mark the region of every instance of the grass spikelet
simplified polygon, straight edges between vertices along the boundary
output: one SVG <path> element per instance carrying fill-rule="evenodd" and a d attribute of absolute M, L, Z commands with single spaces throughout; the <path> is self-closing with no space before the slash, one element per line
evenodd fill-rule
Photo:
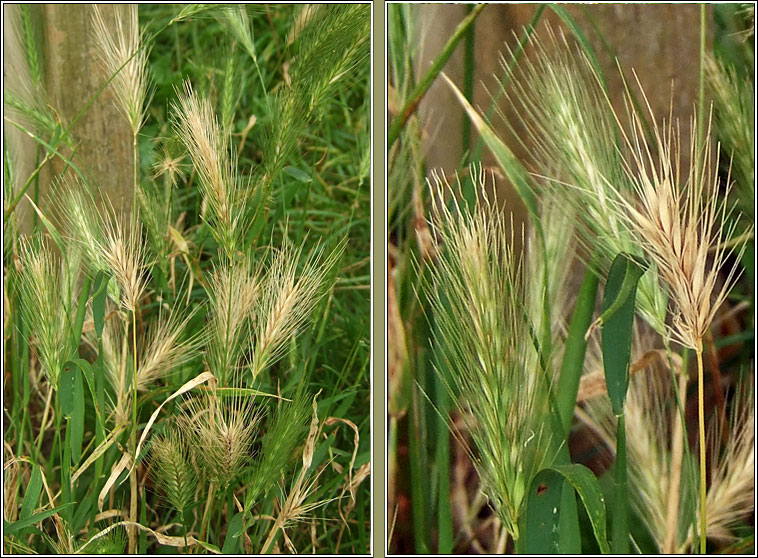
<path fill-rule="evenodd" d="M 755 197 L 754 160 L 755 156 L 754 99 L 754 86 L 749 77 L 741 78 L 733 67 L 728 66 L 712 57 L 707 57 L 707 77 L 714 98 L 715 114 L 715 127 L 726 154 L 731 160 L 731 168 L 735 183 L 734 191 L 737 195 L 739 209 L 750 223 L 754 222 L 755 212 Z"/>
<path fill-rule="evenodd" d="M 575 255 L 576 243 L 575 227 L 576 213 L 572 207 L 560 207 L 555 198 L 549 198 L 540 203 L 540 218 L 543 224 L 546 256 L 543 257 L 535 228 L 530 228 L 525 259 L 526 275 L 533 279 L 527 284 L 526 305 L 530 319 L 537 331 L 550 331 L 555 349 L 560 349 L 561 341 L 565 334 L 567 310 L 568 310 L 571 263 Z M 553 359 L 559 370 L 561 351 L 557 350 L 552 353 Z M 542 292 L 547 286 L 546 301 Z M 546 306 L 550 315 L 546 316 Z"/>
<path fill-rule="evenodd" d="M 244 507 L 247 511 L 276 484 L 284 471 L 293 458 L 295 449 L 302 441 L 308 428 L 309 404 L 306 393 L 301 383 L 291 402 L 282 402 L 268 422 L 268 427 L 261 440 L 261 448 L 254 460 L 249 474 L 245 496 Z"/>
<path fill-rule="evenodd" d="M 126 5 L 117 9 L 125 11 L 125 18 L 120 12 L 115 20 L 115 34 L 111 33 L 98 6 L 94 7 L 92 22 L 101 63 L 108 77 L 115 75 L 112 85 L 121 109 L 128 120 L 135 135 L 142 126 L 146 113 L 149 94 L 149 83 L 147 65 L 149 49 L 143 47 L 143 36 L 139 29 L 138 12 L 138 5 Z"/>
<path fill-rule="evenodd" d="M 227 385 L 227 378 L 237 371 L 242 356 L 249 347 L 249 318 L 258 300 L 260 292 L 260 278 L 249 271 L 246 265 L 221 266 L 211 275 L 210 290 L 210 317 L 208 356 L 209 368 L 219 380 L 222 385 Z"/>
<path fill-rule="evenodd" d="M 110 319 L 105 321 L 102 336 L 102 356 L 108 381 L 113 389 L 113 396 L 109 395 L 110 406 L 114 413 L 115 426 L 128 423 L 131 393 L 130 388 L 132 384 L 132 359 L 127 359 L 129 352 L 127 346 L 127 338 L 126 333 L 119 320 Z M 90 341 L 93 346 L 98 346 L 94 331 L 90 331 Z"/>
<path fill-rule="evenodd" d="M 177 310 L 171 310 L 168 317 L 160 317 L 150 333 L 140 358 L 137 376 L 137 390 L 146 391 L 154 381 L 172 370 L 181 366 L 196 356 L 201 340 L 198 336 L 187 339 L 182 339 L 185 329 L 194 316 L 196 311 L 191 311 L 185 314 Z"/>
<path fill-rule="evenodd" d="M 673 325 L 666 330 L 673 339 L 697 351 L 702 351 L 702 341 L 716 313 L 738 277 L 737 263 L 728 263 L 728 257 L 735 252 L 739 256 L 745 248 L 745 240 L 730 244 L 736 224 L 729 224 L 730 206 L 722 201 L 718 191 L 718 178 L 715 171 L 718 159 L 712 160 L 710 146 L 699 150 L 696 137 L 692 134 L 689 147 L 691 164 L 683 176 L 680 171 L 680 146 L 679 129 L 670 122 L 654 129 L 657 155 L 653 154 L 644 139 L 644 129 L 640 119 L 636 114 L 630 116 L 633 124 L 631 134 L 625 140 L 631 152 L 626 166 L 629 180 L 633 184 L 635 197 L 619 193 L 616 213 L 626 222 L 636 241 L 655 264 L 675 309 Z M 710 120 L 704 138 L 704 146 L 710 145 Z M 723 270 L 726 278 L 718 289 L 718 276 Z M 693 117 L 692 130 L 697 129 Z"/>
<path fill-rule="evenodd" d="M 732 528 L 751 514 L 755 508 L 755 425 L 754 420 L 755 408 L 753 387 L 751 386 L 742 393 L 737 395 L 729 431 L 730 433 L 726 447 L 721 456 L 715 446 L 712 454 L 718 456 L 711 464 L 712 476 L 706 500 L 707 514 L 707 533 L 710 538 L 729 541 L 735 539 Z M 721 425 L 716 421 L 710 430 L 711 440 L 716 444 Z"/>
<path fill-rule="evenodd" d="M 179 431 L 171 428 L 167 434 L 158 438 L 152 443 L 151 450 L 152 461 L 154 465 L 153 473 L 157 485 L 169 503 L 182 517 L 193 501 L 197 480 L 196 474 L 192 469 L 189 462 L 189 451 Z"/>
<path fill-rule="evenodd" d="M 281 506 L 280 512 L 276 518 L 267 538 L 262 547 L 262 552 L 266 552 L 280 529 L 282 532 L 285 543 L 290 551 L 295 553 L 295 549 L 286 533 L 285 529 L 296 522 L 302 520 L 313 510 L 327 503 L 327 500 L 312 502 L 307 501 L 316 488 L 319 476 L 325 467 L 323 467 L 314 474 L 310 470 L 317 437 L 321 430 L 317 409 L 317 393 L 312 402 L 313 413 L 308 436 L 302 452 L 302 467 Z"/>
<path fill-rule="evenodd" d="M 188 413 L 180 417 L 178 423 L 183 435 L 195 450 L 195 458 L 205 478 L 215 485 L 225 488 L 235 481 L 250 459 L 253 439 L 256 433 L 260 416 L 248 396 L 237 394 L 221 394 L 214 391 L 202 397 L 191 399 L 188 403 Z"/>
<path fill-rule="evenodd" d="M 23 36 L 23 40 L 24 52 L 29 70 L 32 83 L 34 87 L 39 87 L 42 81 L 41 64 L 41 58 L 39 50 L 39 42 L 38 31 L 35 19 L 32 14 L 30 5 L 24 4 L 18 6 Z"/>
<path fill-rule="evenodd" d="M 23 263 L 19 278 L 18 288 L 21 296 L 21 311 L 22 317 L 33 334 L 43 372 L 55 389 L 64 363 L 75 355 L 78 346 L 74 343 L 72 331 L 74 313 L 71 302 L 75 287 L 78 270 L 75 264 L 77 258 L 73 256 L 68 265 L 58 262 L 51 249 L 43 242 L 22 238 L 19 243 L 19 258 Z"/>
<path fill-rule="evenodd" d="M 297 332 L 303 325 L 317 303 L 328 289 L 326 282 L 328 274 L 340 259 L 345 247 L 344 241 L 326 255 L 323 246 L 310 254 L 298 274 L 297 266 L 303 247 L 294 248 L 290 245 L 286 245 L 274 255 L 271 263 L 266 272 L 266 280 L 259 298 L 261 304 L 257 308 L 254 320 L 255 342 L 250 364 L 253 380 L 269 364 L 281 356 L 286 346 L 284 342 Z"/>
<path fill-rule="evenodd" d="M 494 203 L 486 198 L 471 211 L 453 202 L 452 210 L 444 205 L 443 197 L 450 188 L 442 177 L 435 176 L 431 225 L 437 240 L 438 259 L 431 272 L 429 290 L 438 336 L 434 341 L 441 355 L 437 370 L 464 416 L 471 417 L 471 432 L 477 451 L 472 457 L 486 493 L 513 539 L 519 538 L 518 520 L 522 512 L 527 482 L 548 459 L 549 438 L 541 423 L 546 397 L 540 397 L 541 389 L 539 362 L 529 334 L 530 325 L 521 303 L 526 291 L 520 261 L 513 252 L 506 219 Z"/>
<path fill-rule="evenodd" d="M 146 279 L 144 274 L 145 262 L 145 256 L 142 238 L 142 225 L 130 226 L 126 224 L 124 219 L 108 219 L 103 222 L 103 233 L 104 241 L 97 246 L 102 258 L 115 278 L 121 290 L 121 304 L 124 309 L 134 313 L 139 306 L 140 300 L 146 286 Z"/>
<path fill-rule="evenodd" d="M 557 37 L 550 31 L 546 39 L 547 47 L 534 37 L 529 40 L 539 54 L 517 74 L 509 77 L 514 91 L 508 94 L 510 101 L 520 109 L 516 113 L 530 116 L 522 118 L 537 167 L 544 173 L 549 168 L 552 177 L 542 177 L 546 197 L 554 199 L 560 208 L 572 207 L 578 218 L 578 240 L 592 253 L 596 253 L 601 275 L 606 275 L 611 262 L 620 253 L 640 253 L 633 237 L 614 203 L 617 191 L 630 189 L 630 185 L 618 147 L 616 123 L 607 109 L 607 101 L 589 62 L 572 52 L 564 35 Z M 638 289 L 638 303 L 642 316 L 659 333 L 664 333 L 667 301 L 655 281 L 654 272 L 641 277 Z M 506 60 L 501 60 L 502 67 L 508 71 Z"/>
<path fill-rule="evenodd" d="M 77 240 L 88 257 L 93 268 L 111 273 L 115 279 L 114 287 L 109 287 L 109 292 L 114 300 L 119 301 L 124 310 L 133 311 L 137 309 L 147 281 L 144 272 L 146 265 L 145 247 L 142 238 L 142 224 L 128 225 L 125 219 L 119 218 L 111 208 L 102 213 L 96 208 L 93 200 L 78 187 L 70 187 L 64 195 L 63 210 L 66 214 L 72 236 Z"/>
<path fill-rule="evenodd" d="M 123 555 L 127 540 L 126 530 L 122 527 L 116 527 L 104 535 L 96 539 L 92 544 L 88 544 L 86 548 L 87 553 L 102 555 Z"/>
<path fill-rule="evenodd" d="M 208 222 L 219 244 L 230 261 L 235 258 L 237 247 L 241 246 L 246 231 L 245 218 L 245 200 L 240 189 L 237 176 L 235 156 L 229 149 L 228 138 L 222 131 L 208 99 L 195 93 L 189 81 L 186 81 L 182 91 L 177 92 L 178 103 L 173 107 L 175 119 L 174 123 L 176 131 L 191 157 L 199 178 L 199 182 L 202 194 L 210 209 L 211 215 Z"/>

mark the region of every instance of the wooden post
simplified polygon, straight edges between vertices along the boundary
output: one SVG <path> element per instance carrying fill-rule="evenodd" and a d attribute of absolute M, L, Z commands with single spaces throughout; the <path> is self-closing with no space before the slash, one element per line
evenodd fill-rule
<path fill-rule="evenodd" d="M 66 123 L 70 123 L 108 78 L 99 61 L 99 53 L 94 38 L 92 22 L 93 5 L 81 4 L 44 4 L 40 10 L 44 41 L 43 54 L 43 80 L 52 105 Z M 76 147 L 75 162 L 86 174 L 90 180 L 97 200 L 98 193 L 108 197 L 116 211 L 129 211 L 131 207 L 133 172 L 131 128 L 118 107 L 109 86 L 92 105 L 74 127 L 71 132 Z M 126 10 L 127 5 L 99 5 L 107 24 L 112 25 L 119 10 Z M 53 178 L 63 171 L 65 163 L 56 157 L 52 166 Z M 74 174 L 69 170 L 67 176 Z M 127 24 L 128 18 L 122 19 Z M 54 206 L 55 200 L 49 202 Z"/>

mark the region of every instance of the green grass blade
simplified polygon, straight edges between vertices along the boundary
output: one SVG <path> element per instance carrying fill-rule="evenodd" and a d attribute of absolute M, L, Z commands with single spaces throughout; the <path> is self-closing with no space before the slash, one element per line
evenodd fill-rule
<path fill-rule="evenodd" d="M 75 378 L 76 374 L 79 370 L 79 366 L 70 366 L 69 363 L 65 363 L 59 377 L 58 388 L 58 401 L 60 406 L 60 410 L 63 418 L 68 419 L 72 416 L 74 405 L 75 384 L 76 382 Z"/>
<path fill-rule="evenodd" d="M 411 490 L 413 529 L 416 552 L 420 554 L 426 554 L 430 552 L 430 547 L 428 543 L 429 531 L 428 527 L 430 523 L 427 513 L 428 501 L 427 479 L 428 479 L 427 463 L 423 432 L 423 407 L 420 403 L 418 393 L 414 391 L 411 406 L 408 415 L 408 428 L 410 459 Z"/>
<path fill-rule="evenodd" d="M 598 276 L 593 270 L 588 269 L 579 292 L 565 345 L 564 353 L 556 393 L 556 401 L 564 432 L 569 433 L 580 380 L 582 372 L 587 344 L 584 335 L 592 319 L 597 291 L 598 283 Z"/>
<path fill-rule="evenodd" d="M 610 553 L 606 532 L 606 513 L 604 501 L 598 481 L 590 470 L 579 464 L 567 464 L 565 465 L 554 465 L 539 472 L 532 482 L 528 496 L 527 504 L 526 543 L 524 551 L 528 553 L 544 553 L 567 552 L 561 546 L 558 527 L 561 514 L 561 494 L 566 480 L 580 497 L 590 520 L 597 541 L 602 552 Z"/>
<path fill-rule="evenodd" d="M 74 504 L 74 501 L 39 513 L 25 519 L 21 519 L 12 523 L 10 523 L 4 520 L 3 525 L 4 536 L 9 536 L 35 524 L 57 513 L 62 510 L 67 508 Z"/>
<path fill-rule="evenodd" d="M 71 419 L 67 428 L 71 430 L 71 434 L 69 438 L 72 459 L 74 463 L 78 463 L 80 459 L 84 430 L 84 420 L 85 406 L 84 391 L 81 368 L 74 372 L 73 399 L 73 403 Z"/>
<path fill-rule="evenodd" d="M 89 276 L 85 276 L 78 300 L 77 307 L 77 311 L 72 331 L 73 339 L 73 345 L 77 346 L 81 338 L 86 311 L 87 302 L 89 297 L 91 280 Z"/>
<path fill-rule="evenodd" d="M 626 448 L 624 418 L 624 405 L 629 379 L 629 369 L 637 283 L 645 270 L 639 263 L 623 254 L 619 254 L 614 260 L 608 273 L 602 306 L 604 321 L 602 336 L 603 363 L 607 388 L 613 411 L 617 418 L 617 445 L 615 469 L 615 490 L 612 545 L 614 553 L 628 553 L 629 544 Z"/>
<path fill-rule="evenodd" d="M 105 305 L 108 290 L 107 288 L 110 276 L 106 271 L 99 271 L 96 276 L 93 287 L 92 302 L 93 319 L 94 325 L 98 338 L 101 338 L 104 325 Z"/>
<path fill-rule="evenodd" d="M 610 268 L 604 291 L 601 318 L 603 323 L 602 342 L 603 362 L 608 393 L 614 414 L 619 415 L 622 411 L 628 385 L 628 372 L 631 348 L 635 301 L 637 283 L 645 270 L 640 264 L 623 254 L 619 254 L 614 260 Z"/>
<path fill-rule="evenodd" d="M 102 433 L 104 439 L 105 430 L 104 421 L 102 414 L 102 408 L 97 395 L 97 382 L 92 364 L 81 358 L 76 358 L 67 362 L 63 367 L 77 367 L 81 372 L 87 384 L 92 399 L 96 417 L 98 432 Z M 82 401 L 84 394 L 82 392 Z M 74 461 L 78 462 L 78 458 Z"/>
<path fill-rule="evenodd" d="M 537 474 L 533 480 L 528 497 L 526 509 L 526 526 L 524 534 L 524 553 L 544 555 L 562 553 L 560 542 L 558 524 L 560 519 L 562 494 L 565 478 L 556 471 L 549 469 L 544 469 Z"/>
<path fill-rule="evenodd" d="M 531 186 L 529 176 L 526 170 L 515 155 L 495 133 L 467 100 L 463 94 L 457 87 L 446 75 L 442 74 L 485 143 L 495 156 L 498 163 L 519 194 L 535 224 L 539 228 L 539 218 L 536 195 Z"/>
<path fill-rule="evenodd" d="M 222 549 L 222 554 L 236 554 L 239 550 L 239 544 L 241 540 L 240 535 L 242 534 L 243 522 L 243 513 L 240 512 L 234 515 L 229 525 Z"/>
<path fill-rule="evenodd" d="M 144 485 L 141 492 L 140 505 L 140 523 L 143 525 L 147 525 L 146 506 L 146 501 L 145 497 L 146 493 Z M 138 537 L 138 547 L 140 555 L 146 555 L 147 537 L 147 533 L 143 530 L 141 528 Z"/>
<path fill-rule="evenodd" d="M 452 513 L 450 499 L 450 439 L 447 421 L 450 403 L 450 397 L 441 379 L 435 375 L 435 390 L 437 397 L 436 405 L 439 412 L 436 418 L 437 428 L 436 453 L 435 462 L 438 478 L 437 482 L 438 514 L 437 522 L 438 530 L 438 554 L 450 554 L 453 550 L 453 538 L 454 540 Z"/>
<path fill-rule="evenodd" d="M 470 101 L 473 99 L 474 85 L 474 77 L 476 64 L 475 55 L 475 21 L 467 30 L 465 34 L 464 47 L 464 69 L 463 86 L 465 98 Z M 463 119 L 462 130 L 462 149 L 465 158 L 469 158 L 465 163 L 469 163 L 473 162 L 469 157 L 471 122 L 467 119 Z M 473 11 L 473 5 L 468 4 L 465 9 L 468 16 Z"/>
<path fill-rule="evenodd" d="M 473 23 L 485 5 L 480 3 L 472 11 L 458 26 L 438 57 L 414 89 L 399 114 L 393 121 L 388 130 L 388 149 L 392 146 L 399 136 L 407 121 L 413 113 L 429 88 L 440 73 L 454 51 L 456 46 L 465 35 L 467 30 Z"/>
<path fill-rule="evenodd" d="M 32 473 L 29 483 L 26 487 L 22 504 L 21 512 L 19 517 L 23 520 L 31 517 L 38 503 L 42 488 L 42 477 L 40 469 L 37 465 L 33 465 Z"/>

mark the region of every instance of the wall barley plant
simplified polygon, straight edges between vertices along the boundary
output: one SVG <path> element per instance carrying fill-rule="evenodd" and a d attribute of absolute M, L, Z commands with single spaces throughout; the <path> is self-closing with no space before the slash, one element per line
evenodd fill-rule
<path fill-rule="evenodd" d="M 71 86 L 85 113 L 106 88 L 113 88 L 115 106 L 127 123 L 133 150 L 131 215 L 115 210 L 87 169 L 63 122 L 36 108 L 44 95 L 44 74 L 33 97 L 10 94 L 6 122 L 27 130 L 40 147 L 39 168 L 21 177 L 12 148 L 5 143 L 4 235 L 6 372 L 4 428 L 8 458 L 4 550 L 21 552 L 238 553 L 270 552 L 367 553 L 370 539 L 369 485 L 355 480 L 369 465 L 369 187 L 363 162 L 368 141 L 370 5 L 318 6 L 316 18 L 302 18 L 305 8 L 293 5 L 182 8 L 157 4 L 93 9 L 88 23 L 107 77 L 100 91 L 82 92 Z M 31 198 L 37 216 L 29 235 L 21 235 L 17 205 L 56 157 L 63 160 L 52 195 Z M 36 28 L 35 11 L 21 8 L 20 36 Z M 22 60 L 36 77 L 36 59 L 28 51 Z M 58 147 L 65 142 L 75 149 L 64 155 Z"/>
<path fill-rule="evenodd" d="M 389 283 L 392 327 L 403 356 L 402 371 L 416 381 L 408 390 L 408 478 L 393 470 L 393 513 L 412 515 L 414 530 L 392 524 L 392 548 L 405 548 L 412 542 L 418 553 L 454 551 L 545 554 L 749 552 L 755 534 L 749 520 L 754 507 L 754 435 L 752 363 L 753 259 L 752 176 L 751 71 L 748 66 L 726 70 L 718 49 L 708 71 L 716 103 L 710 114 L 706 99 L 699 99 L 701 110 L 686 123 L 656 112 L 641 86 L 644 79 L 612 57 L 620 81 L 602 74 L 604 52 L 594 52 L 595 38 L 611 52 L 600 23 L 590 31 L 580 26 L 569 7 L 535 7 L 532 21 L 502 62 L 503 72 L 489 106 L 480 106 L 449 77 L 445 80 L 497 164 L 525 205 L 529 223 L 522 239 L 524 254 L 517 253 L 507 212 L 496 205 L 477 168 L 465 172 L 474 197 L 450 186 L 424 163 L 424 131 L 413 116 L 399 125 L 389 153 L 391 259 L 399 265 Z M 402 41 L 415 10 L 406 7 L 392 12 L 390 52 L 394 93 L 401 95 L 410 82 L 405 69 L 414 62 L 412 46 Z M 400 387 L 394 386 L 389 439 L 398 462 L 403 442 Z M 564 31 L 535 31 L 533 25 L 548 9 L 561 20 Z M 436 180 L 427 202 L 414 192 L 413 178 L 427 172 Z M 496 114 L 500 94 L 507 98 L 504 129 L 483 115 Z M 434 415 L 453 435 L 446 455 L 445 429 L 430 429 Z M 580 288 L 573 271 L 583 262 L 587 269 Z M 736 49 L 752 62 L 752 49 L 742 41 Z M 408 257 L 418 262 L 412 273 L 400 267 Z M 437 381 L 454 404 L 446 408 Z M 435 364 L 435 379 L 428 378 L 426 362 Z M 416 404 L 417 393 L 428 400 L 427 410 Z M 410 496 L 411 513 L 400 505 Z M 608 91 L 614 80 L 622 89 Z"/>
<path fill-rule="evenodd" d="M 438 332 L 434 343 L 440 347 L 441 360 L 438 371 L 448 384 L 452 396 L 461 410 L 473 422 L 470 429 L 478 456 L 474 459 L 486 493 L 493 503 L 508 532 L 515 541 L 519 538 L 519 520 L 523 510 L 528 483 L 537 471 L 551 462 L 549 431 L 544 423 L 547 410 L 545 385 L 541 376 L 551 372 L 540 369 L 539 356 L 529 333 L 535 329 L 521 301 L 527 293 L 522 264 L 512 252 L 506 220 L 493 202 L 486 201 L 470 213 L 455 202 L 452 209 L 447 209 L 443 198 L 451 188 L 439 177 L 433 195 L 435 202 L 431 226 L 438 239 L 439 258 L 431 275 L 429 290 Z M 484 175 L 478 175 L 477 184 L 483 188 Z"/>

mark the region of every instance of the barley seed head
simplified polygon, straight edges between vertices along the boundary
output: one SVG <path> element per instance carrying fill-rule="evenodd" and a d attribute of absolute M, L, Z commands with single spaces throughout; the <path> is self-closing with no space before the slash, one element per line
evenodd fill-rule
<path fill-rule="evenodd" d="M 150 87 L 147 66 L 149 51 L 144 45 L 144 34 L 139 31 L 138 8 L 136 4 L 113 7 L 118 10 L 115 21 L 115 34 L 109 29 L 98 6 L 94 6 L 92 20 L 101 63 L 108 77 L 114 76 L 112 85 L 121 109 L 128 120 L 135 135 L 142 126 L 146 115 Z"/>

